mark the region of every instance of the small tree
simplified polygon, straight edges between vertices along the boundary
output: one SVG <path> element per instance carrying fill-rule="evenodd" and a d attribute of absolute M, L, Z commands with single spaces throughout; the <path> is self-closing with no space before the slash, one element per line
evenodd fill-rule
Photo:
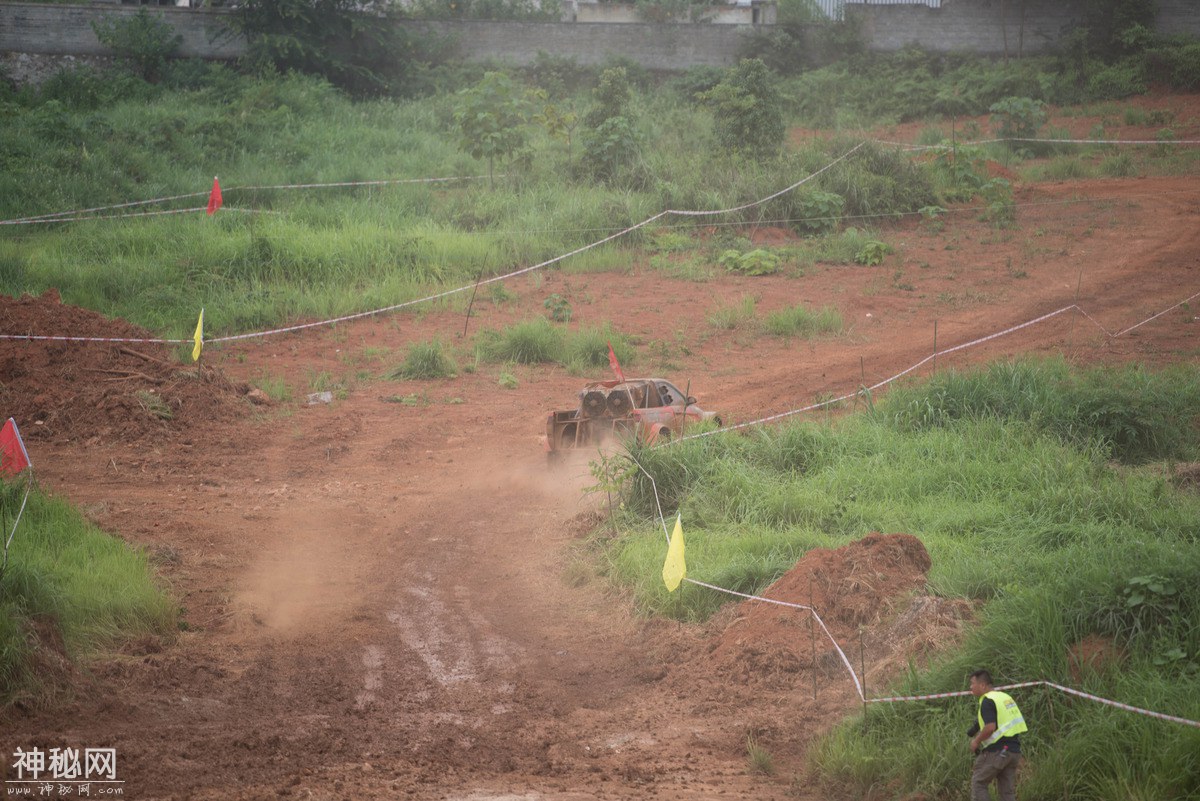
<path fill-rule="evenodd" d="M 458 93 L 463 103 L 454 115 L 461 132 L 461 144 L 474 158 L 487 158 L 490 183 L 494 183 L 494 161 L 509 158 L 523 148 L 527 140 L 526 126 L 529 112 L 527 97 L 523 90 L 505 73 L 488 71 L 479 83 Z"/>
<path fill-rule="evenodd" d="M 761 59 L 743 59 L 737 67 L 731 69 L 723 81 L 701 96 L 713 111 L 715 118 L 715 131 L 718 142 L 729 149 L 745 153 L 765 153 L 778 150 L 784 140 L 786 129 L 783 117 L 783 104 L 770 72 Z"/>
<path fill-rule="evenodd" d="M 182 45 L 182 36 L 174 33 L 174 28 L 163 19 L 162 15 L 152 16 L 145 8 L 141 8 L 134 15 L 127 17 L 116 17 L 107 15 L 91 23 L 94 32 L 100 43 L 112 50 L 116 56 L 129 64 L 136 73 L 146 81 L 154 83 L 159 80 L 168 59 Z"/>
<path fill-rule="evenodd" d="M 595 104 L 585 116 L 586 131 L 582 134 L 585 166 L 595 177 L 605 179 L 614 177 L 622 166 L 633 161 L 638 154 L 639 142 L 637 132 L 632 121 L 631 105 L 632 95 L 627 70 L 623 67 L 605 69 L 593 94 Z"/>

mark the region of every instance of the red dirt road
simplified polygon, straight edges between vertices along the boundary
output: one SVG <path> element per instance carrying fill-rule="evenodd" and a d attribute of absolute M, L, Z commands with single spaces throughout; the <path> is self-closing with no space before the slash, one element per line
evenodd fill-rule
<path fill-rule="evenodd" d="M 856 707 L 847 677 L 822 653 L 813 665 L 803 622 L 769 621 L 734 607 L 703 628 L 639 619 L 576 555 L 595 518 L 583 460 L 549 472 L 538 443 L 544 411 L 570 400 L 581 381 L 554 367 L 516 368 L 517 389 L 500 389 L 494 365 L 447 381 L 394 383 L 371 378 L 401 361 L 407 345 L 437 336 L 457 344 L 462 312 L 438 311 L 416 317 L 398 316 L 206 351 L 209 365 L 237 382 L 264 376 L 285 379 L 301 397 L 323 371 L 350 384 L 347 398 L 312 407 L 297 403 L 252 411 L 231 388 L 217 388 L 205 404 L 180 395 L 173 422 L 132 430 L 115 425 L 99 401 L 75 411 L 62 375 L 63 353 L 6 385 L 5 403 L 46 394 L 41 425 L 21 420 L 43 486 L 76 502 L 100 525 L 149 550 L 183 607 L 187 629 L 175 643 L 140 642 L 75 676 L 79 690 L 63 708 L 10 710 L 0 722 L 0 749 L 115 746 L 126 798 L 451 798 L 456 799 L 827 798 L 804 778 L 804 749 L 813 736 Z M 1075 302 L 1110 332 L 1126 328 L 1200 291 L 1200 192 L 1193 177 L 1078 182 L 1022 188 L 1016 227 L 999 231 L 960 212 L 938 234 L 911 223 L 884 233 L 898 251 L 881 267 L 819 266 L 803 275 L 676 282 L 637 264 L 626 274 L 538 274 L 510 284 L 515 301 L 477 303 L 472 332 L 541 314 L 543 298 L 556 291 L 571 302 L 578 325 L 614 320 L 618 330 L 640 337 L 640 360 L 629 372 L 667 374 L 737 422 L 794 408 L 895 374 L 932 352 L 935 319 L 939 350 L 1019 324 Z M 1021 353 L 1063 353 L 1083 363 L 1194 361 L 1200 350 L 1200 323 L 1195 300 L 1115 340 L 1075 312 L 938 360 L 938 370 Z M 903 605 L 921 573 L 873 599 L 876 618 L 848 616 L 839 632 L 870 625 L 868 683 L 877 688 L 902 656 L 878 644 L 912 636 L 912 654 L 953 638 L 969 609 L 937 608 L 938 631 L 913 631 Z M 793 304 L 837 307 L 850 330 L 838 339 L 792 342 L 711 327 L 705 317 L 750 295 L 760 315 Z M 748 733 L 776 758 L 775 777 L 752 776 L 746 767 Z M 0 342 L 0 367 L 33 363 L 34 345 Z M 892 575 L 904 557 L 891 552 L 872 569 Z M 843 568 L 814 556 L 812 576 Z M 817 703 L 810 696 L 813 669 L 823 687 Z M 115 405 L 112 417 L 127 420 L 133 407 Z M 145 388 L 135 377 L 121 391 Z"/>

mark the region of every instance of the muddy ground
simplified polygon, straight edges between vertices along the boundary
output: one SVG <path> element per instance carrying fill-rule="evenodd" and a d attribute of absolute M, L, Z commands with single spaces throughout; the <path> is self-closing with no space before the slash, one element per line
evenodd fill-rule
<path fill-rule="evenodd" d="M 804 751 L 811 738 L 857 707 L 851 684 L 826 645 L 812 658 L 806 619 L 759 605 L 732 605 L 705 627 L 636 617 L 626 599 L 589 573 L 582 538 L 600 518 L 583 458 L 549 471 L 540 442 L 546 411 L 570 403 L 582 380 L 554 367 L 518 367 L 516 389 L 499 386 L 500 367 L 485 364 L 449 380 L 395 383 L 377 378 L 421 340 L 464 344 L 462 311 L 433 309 L 205 350 L 204 371 L 178 370 L 170 352 L 148 345 L 0 342 L 1 416 L 17 415 L 43 487 L 78 504 L 96 523 L 148 551 L 183 610 L 184 629 L 174 641 L 141 640 L 79 669 L 51 708 L 20 704 L 0 718 L 0 747 L 116 747 L 127 799 L 336 799 L 829 798 L 805 774 Z M 635 263 L 626 274 L 537 273 L 508 283 L 509 302 L 477 302 L 470 332 L 544 314 L 543 300 L 554 292 L 570 300 L 576 326 L 608 322 L 639 339 L 639 361 L 626 372 L 665 374 L 735 422 L 781 412 L 894 375 L 932 352 L 936 320 L 938 350 L 1001 331 L 1076 302 L 1083 308 L 937 360 L 938 370 L 1022 354 L 1062 354 L 1082 364 L 1194 362 L 1200 343 L 1195 299 L 1118 338 L 1108 336 L 1200 292 L 1200 190 L 1191 176 L 1019 185 L 1016 226 L 998 230 L 969 212 L 955 213 L 940 233 L 911 221 L 882 231 L 897 251 L 881 266 L 818 266 L 798 275 L 679 282 Z M 853 649 L 864 625 L 869 687 L 879 687 L 897 667 L 956 640 L 973 610 L 920 595 L 928 560 L 914 531 L 811 554 L 769 591 L 776 597 L 823 607 L 836 636 Z M 759 315 L 797 303 L 838 308 L 849 330 L 834 339 L 788 341 L 713 327 L 707 317 L 747 296 L 757 298 Z M 133 329 L 46 297 L 0 300 L 0 331 L 125 336 Z M 288 383 L 297 400 L 263 406 L 246 400 L 247 383 L 264 377 Z M 775 760 L 773 777 L 748 771 L 746 744 L 751 734 Z M 305 405 L 304 395 L 318 385 L 340 382 L 348 389 L 331 404 Z M 776 228 L 746 231 L 756 241 L 776 243 L 792 235 Z M 1195 117 L 1182 113 L 1179 138 L 1198 138 Z M 167 421 L 153 415 L 155 395 L 173 412 Z"/>

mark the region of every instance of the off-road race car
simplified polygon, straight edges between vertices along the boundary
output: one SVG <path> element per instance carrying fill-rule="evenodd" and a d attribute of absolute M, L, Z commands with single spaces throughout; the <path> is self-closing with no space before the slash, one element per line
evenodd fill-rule
<path fill-rule="evenodd" d="M 580 392 L 578 409 L 551 412 L 547 419 L 546 449 L 551 458 L 565 450 L 599 444 L 614 437 L 637 437 L 648 443 L 655 443 L 685 434 L 688 425 L 710 420 L 720 425 L 721 420 L 717 413 L 704 411 L 696 403 L 696 399 L 687 395 L 670 382 L 660 378 L 639 378 L 588 383 Z"/>

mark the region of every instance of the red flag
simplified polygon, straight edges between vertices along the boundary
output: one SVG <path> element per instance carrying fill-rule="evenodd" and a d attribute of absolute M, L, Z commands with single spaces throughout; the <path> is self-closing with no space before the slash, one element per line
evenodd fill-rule
<path fill-rule="evenodd" d="M 624 376 L 618 360 L 610 342 L 608 343 L 609 351 L 609 363 L 617 378 L 622 384 L 626 380 Z"/>
<path fill-rule="evenodd" d="M 214 180 L 207 206 L 207 213 L 210 217 L 222 206 L 223 200 L 220 186 L 217 177 L 214 177 Z"/>
<path fill-rule="evenodd" d="M 14 419 L 10 417 L 0 430 L 0 474 L 7 474 L 15 476 L 31 464 Z"/>

